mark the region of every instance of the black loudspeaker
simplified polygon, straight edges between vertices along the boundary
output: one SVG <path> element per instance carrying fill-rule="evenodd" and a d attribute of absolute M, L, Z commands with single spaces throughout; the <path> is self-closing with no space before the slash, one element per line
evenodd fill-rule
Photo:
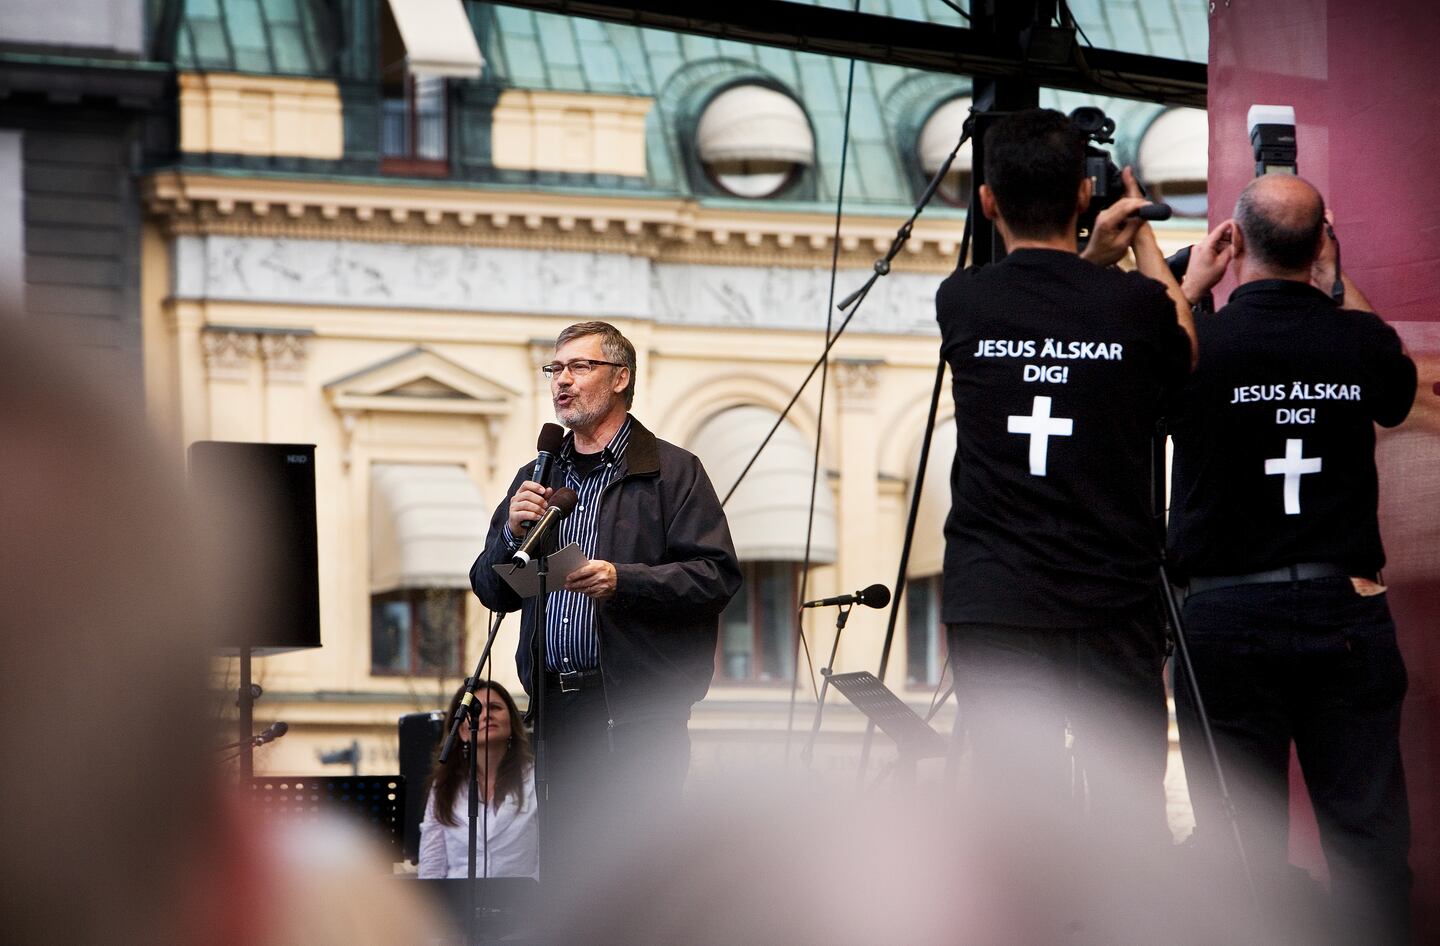
<path fill-rule="evenodd" d="M 225 630 L 220 644 L 226 647 L 250 646 L 256 655 L 321 646 L 319 604 L 314 445 L 202 441 L 191 444 L 188 455 L 190 485 L 213 547 L 219 549 L 209 564 L 215 573 L 207 584 L 210 608 Z"/>
<path fill-rule="evenodd" d="M 429 793 L 429 775 L 444 734 L 445 714 L 439 710 L 406 714 L 399 719 L 399 766 L 401 776 L 410 788 L 405 797 L 405 809 L 403 815 L 403 849 L 405 857 L 412 862 L 418 862 L 419 828 Z"/>

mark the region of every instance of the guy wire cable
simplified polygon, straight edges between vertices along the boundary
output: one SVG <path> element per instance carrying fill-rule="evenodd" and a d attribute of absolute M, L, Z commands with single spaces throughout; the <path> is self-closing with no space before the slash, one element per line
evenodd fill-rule
<path fill-rule="evenodd" d="M 932 178 L 906 221 L 898 230 L 886 255 L 874 262 L 872 274 L 860 288 L 835 305 L 836 309 L 848 312 L 827 342 L 819 358 L 813 365 L 754 453 L 721 501 L 722 507 L 727 503 L 753 466 L 805 389 L 849 324 L 879 278 L 889 273 L 892 262 L 908 240 L 918 217 L 931 200 L 958 153 L 959 148 L 971 138 L 972 119 L 967 121 L 965 130 L 956 146 Z M 966 232 L 968 237 L 970 217 L 967 211 Z"/>
<path fill-rule="evenodd" d="M 886 255 L 874 262 L 872 274 L 862 286 L 839 303 L 836 308 L 847 311 L 845 318 L 829 337 L 822 353 L 722 500 L 722 507 L 727 503 L 765 448 L 816 372 L 822 368 L 829 353 L 859 309 L 878 280 L 890 272 L 891 263 L 908 240 L 918 217 L 933 198 L 961 148 L 971 138 L 974 122 L 972 114 L 955 146 L 930 181 L 907 219 L 898 230 Z M 892 608 L 882 660 L 882 673 L 888 662 L 901 595 L 897 594 L 892 600 Z M 927 428 L 925 448 L 927 452 L 945 366 L 942 358 L 939 367 L 930 418 Z M 961 261 L 968 255 L 972 221 L 971 213 L 967 212 L 960 250 Z M 914 520 L 917 511 L 912 504 L 911 519 L 907 527 L 902 569 L 908 564 L 909 547 L 913 538 Z M 868 725 L 864 754 L 861 761 L 862 774 L 868 758 L 868 749 L 874 726 Z M 922 471 L 925 458 L 922 453 Z M 787 724 L 787 741 L 790 728 Z M 794 685 L 792 681 L 792 702 Z"/>
<path fill-rule="evenodd" d="M 805 633 L 802 603 L 806 600 L 811 559 L 818 476 L 825 416 L 824 412 L 828 378 L 828 352 L 832 342 L 835 295 L 841 239 L 844 195 L 856 62 L 852 57 L 849 62 L 845 108 L 844 112 L 832 251 L 832 261 L 827 302 L 825 332 L 827 345 L 821 360 L 821 374 L 804 555 L 801 567 L 798 597 L 795 603 L 795 621 L 797 641 L 788 709 L 784 755 L 785 765 L 789 763 L 800 667 L 799 648 L 804 645 L 809 677 L 819 703 L 820 694 L 816 684 L 814 667 Z M 859 12 L 860 0 L 855 0 L 854 11 Z"/>
<path fill-rule="evenodd" d="M 886 632 L 877 676 L 883 682 L 892 650 L 899 610 L 902 604 L 909 561 L 933 435 L 947 365 L 944 358 L 939 357 L 916 473 L 900 558 L 897 568 L 896 590 L 891 600 Z M 973 112 L 959 141 L 923 196 L 922 201 L 928 201 L 959 150 L 972 135 Z M 858 768 L 858 778 L 863 785 L 875 729 L 874 720 L 868 720 Z M 974 207 L 966 209 L 966 214 L 959 252 L 959 265 L 963 265 L 969 253 Z"/>

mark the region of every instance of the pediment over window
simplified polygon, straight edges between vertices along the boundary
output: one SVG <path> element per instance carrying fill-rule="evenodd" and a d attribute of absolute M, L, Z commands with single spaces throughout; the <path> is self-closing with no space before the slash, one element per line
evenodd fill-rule
<path fill-rule="evenodd" d="M 498 415 L 507 414 L 513 401 L 521 396 L 518 392 L 426 348 L 418 346 L 325 384 L 326 396 L 337 410 Z"/>

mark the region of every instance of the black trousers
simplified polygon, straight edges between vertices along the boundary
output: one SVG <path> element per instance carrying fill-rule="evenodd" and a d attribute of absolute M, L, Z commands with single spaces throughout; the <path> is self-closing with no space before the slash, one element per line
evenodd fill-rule
<path fill-rule="evenodd" d="M 1408 681 L 1385 596 L 1360 596 L 1344 577 L 1219 588 L 1188 597 L 1183 609 L 1192 658 L 1262 905 L 1280 904 L 1287 895 L 1289 758 L 1293 742 L 1316 815 L 1329 873 L 1335 915 L 1327 918 L 1325 942 L 1382 946 L 1409 942 L 1410 821 L 1399 740 L 1400 710 Z M 1185 767 L 1197 823 L 1197 838 L 1221 876 L 1236 876 L 1235 848 L 1186 679 L 1178 673 L 1175 687 Z M 1291 927 L 1307 920 L 1296 914 Z"/>
<path fill-rule="evenodd" d="M 679 803 L 690 760 L 688 720 L 681 715 L 625 721 L 612 726 L 603 691 L 599 686 L 566 693 L 547 683 L 544 706 L 545 784 L 536 786 L 541 792 L 541 877 L 547 886 L 569 887 L 617 846 L 642 846 L 655 841 Z"/>
<path fill-rule="evenodd" d="M 1164 633 L 1157 607 L 1149 603 L 1092 627 L 1066 628 L 958 624 L 947 627 L 959 709 L 956 734 L 967 739 L 976 818 L 989 826 L 1039 910 L 1022 905 L 1016 915 L 1031 941 L 1152 943 L 1162 919 L 1159 909 L 1170 842 L 1163 783 L 1168 751 L 1168 718 L 1163 681 Z"/>

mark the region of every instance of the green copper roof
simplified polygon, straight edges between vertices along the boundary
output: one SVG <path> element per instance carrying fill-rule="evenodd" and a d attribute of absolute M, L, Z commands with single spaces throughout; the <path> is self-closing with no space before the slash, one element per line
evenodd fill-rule
<path fill-rule="evenodd" d="M 656 99 L 648 132 L 650 184 L 661 190 L 689 191 L 685 158 L 694 121 L 706 97 L 729 82 L 756 79 L 780 85 L 802 104 L 814 128 L 817 151 L 812 200 L 830 204 L 837 195 L 849 62 L 822 56 L 500 6 L 483 7 L 478 21 L 490 80 L 506 87 L 648 96 Z M 946 99 L 969 92 L 970 80 L 860 61 L 856 64 L 845 200 L 859 204 L 900 205 L 913 201 L 917 187 L 907 158 L 923 118 Z M 1089 41 L 1099 47 L 1197 61 L 1206 59 L 1208 44 L 1207 0 L 1075 0 L 1070 7 Z M 1045 90 L 1041 104 L 1067 111 L 1081 104 L 1099 105 L 1118 122 L 1116 160 L 1130 160 L 1138 137 L 1160 109 L 1157 105 Z M 938 0 L 883 0 L 861 4 L 861 11 L 960 26 L 966 25 L 958 13 Z M 820 5 L 850 9 L 848 0 L 820 0 Z"/>
<path fill-rule="evenodd" d="M 293 76 L 330 75 L 334 32 L 324 4 L 308 0 L 185 0 L 176 47 L 176 67 L 187 70 L 244 72 Z"/>
<path fill-rule="evenodd" d="M 465 0 L 487 64 L 478 85 L 489 87 L 631 95 L 655 99 L 647 128 L 648 191 L 694 195 L 706 201 L 726 201 L 696 168 L 694 127 L 707 100 L 729 85 L 751 80 L 784 90 L 802 105 L 815 134 L 815 163 L 796 188 L 768 204 L 780 210 L 833 204 L 838 189 L 849 62 L 810 54 Z M 342 32 L 337 23 L 371 23 L 370 15 L 353 15 L 388 0 L 186 0 L 177 47 L 179 68 L 289 75 L 335 76 L 333 50 Z M 919 129 L 932 110 L 952 97 L 970 93 L 969 79 L 858 61 L 855 66 L 846 203 L 887 209 L 911 204 L 921 184 L 914 152 Z M 1070 9 L 1088 41 L 1099 47 L 1204 62 L 1208 46 L 1207 0 L 1070 0 Z M 1081 104 L 1098 105 L 1117 121 L 1116 160 L 1130 162 L 1140 135 L 1161 109 L 1155 104 L 1044 90 L 1041 104 L 1067 111 Z M 963 17 L 940 0 L 861 0 L 861 11 L 965 27 Z M 854 0 L 815 0 L 820 5 L 851 10 Z M 358 47 L 354 36 L 346 40 L 347 51 Z"/>

